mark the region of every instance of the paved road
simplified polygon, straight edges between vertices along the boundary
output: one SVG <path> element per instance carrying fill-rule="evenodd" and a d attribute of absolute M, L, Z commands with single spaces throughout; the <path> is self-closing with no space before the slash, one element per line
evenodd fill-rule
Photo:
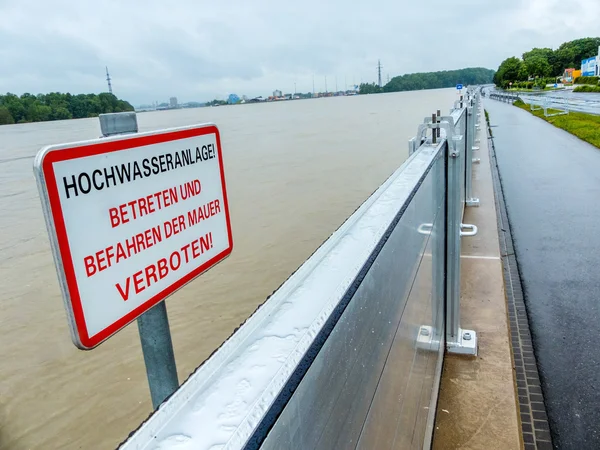
<path fill-rule="evenodd" d="M 492 123 L 499 169 L 501 175 L 517 260 L 520 267 L 532 334 L 554 443 L 560 449 L 600 449 L 600 150 L 593 147 L 518 108 L 492 100 L 486 100 L 485 105 Z"/>
<path fill-rule="evenodd" d="M 559 90 L 555 91 L 548 91 L 545 95 L 556 97 L 564 97 L 574 99 L 578 99 L 594 101 L 600 101 L 600 93 L 576 93 L 571 90 Z"/>
<path fill-rule="evenodd" d="M 565 98 L 581 100 L 600 101 L 600 93 L 589 93 L 575 92 L 569 89 L 557 90 L 533 91 L 523 91 L 518 93 L 525 95 L 533 95 Z M 516 93 L 519 91 L 507 91 L 510 92 Z M 491 88 L 485 88 L 489 92 Z"/>

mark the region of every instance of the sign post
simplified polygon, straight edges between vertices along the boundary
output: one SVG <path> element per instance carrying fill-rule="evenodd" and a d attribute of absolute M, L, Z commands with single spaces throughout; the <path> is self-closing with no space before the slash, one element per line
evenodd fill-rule
<path fill-rule="evenodd" d="M 162 301 L 137 318 L 138 328 L 153 407 L 155 409 L 179 387 L 178 377 L 166 306 L 166 302 Z M 138 132 L 137 119 L 135 113 L 124 113 L 102 114 L 99 118 L 103 137 Z"/>
<path fill-rule="evenodd" d="M 164 300 L 140 316 L 137 321 L 152 402 L 155 409 L 179 387 L 177 372 L 166 307 Z"/>
<path fill-rule="evenodd" d="M 219 132 L 215 125 L 209 124 L 146 133 L 118 135 L 96 140 L 45 147 L 36 156 L 34 167 L 70 326 L 72 340 L 79 349 L 92 349 L 132 322 L 137 319 L 153 402 L 155 408 L 179 386 L 164 299 L 228 256 L 233 246 Z M 118 134 L 127 131 L 116 120 L 114 128 Z"/>

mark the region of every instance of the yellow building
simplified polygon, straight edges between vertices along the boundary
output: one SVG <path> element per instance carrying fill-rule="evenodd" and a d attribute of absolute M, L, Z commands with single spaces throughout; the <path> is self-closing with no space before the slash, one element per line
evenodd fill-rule
<path fill-rule="evenodd" d="M 581 76 L 581 70 L 577 70 L 573 68 L 566 68 L 564 72 L 562 79 L 562 82 L 566 84 L 570 84 L 574 82 L 575 79 Z"/>

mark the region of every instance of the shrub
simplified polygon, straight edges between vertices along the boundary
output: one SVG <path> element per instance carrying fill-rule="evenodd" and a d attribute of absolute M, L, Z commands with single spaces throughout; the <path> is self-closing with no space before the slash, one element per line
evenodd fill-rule
<path fill-rule="evenodd" d="M 578 86 L 574 90 L 574 92 L 595 92 L 600 93 L 600 86 L 595 86 L 586 84 Z"/>
<path fill-rule="evenodd" d="M 600 78 L 595 76 L 579 76 L 581 77 L 577 77 L 574 81 L 574 84 L 591 85 L 598 85 Z"/>

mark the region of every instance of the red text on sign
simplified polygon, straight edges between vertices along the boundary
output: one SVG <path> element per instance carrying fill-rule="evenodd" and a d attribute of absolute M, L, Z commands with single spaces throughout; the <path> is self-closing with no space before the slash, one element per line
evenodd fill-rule
<path fill-rule="evenodd" d="M 221 212 L 220 201 L 216 199 L 203 205 L 188 212 L 187 216 L 189 225 L 192 226 L 203 220 L 207 219 L 212 216 L 217 214 Z"/>
<path fill-rule="evenodd" d="M 166 208 L 180 201 L 199 195 L 202 190 L 200 181 L 197 179 L 181 184 L 178 190 L 176 187 L 163 190 L 131 201 L 109 209 L 109 215 L 112 228 L 116 227 L 159 210 Z"/>
<path fill-rule="evenodd" d="M 163 224 L 165 232 L 165 238 L 168 238 L 177 234 L 181 232 L 186 229 L 185 216 L 180 214 L 179 216 L 167 221 Z"/>
<path fill-rule="evenodd" d="M 177 188 L 169 188 L 134 200 L 109 209 L 109 214 L 112 228 L 144 216 L 153 213 L 158 210 L 168 207 L 179 202 Z"/>
<path fill-rule="evenodd" d="M 215 199 L 188 212 L 163 222 L 163 224 L 146 230 L 136 234 L 122 242 L 108 246 L 94 253 L 84 257 L 83 260 L 87 277 L 91 277 L 102 271 L 143 251 L 152 247 L 164 239 L 168 239 L 197 224 L 221 212 L 220 199 Z"/>
<path fill-rule="evenodd" d="M 163 234 L 160 226 L 155 226 L 114 245 L 111 245 L 91 255 L 84 257 L 84 264 L 87 277 L 90 277 L 142 251 L 155 245 L 163 240 Z"/>
<path fill-rule="evenodd" d="M 115 286 L 121 297 L 126 302 L 132 294 L 139 294 L 147 288 L 166 277 L 171 273 L 176 271 L 184 265 L 197 258 L 213 247 L 212 233 L 210 232 L 205 235 L 198 238 L 171 253 L 168 257 L 163 258 L 128 277 L 124 283 L 116 283 Z"/>
<path fill-rule="evenodd" d="M 183 183 L 185 184 L 180 185 L 180 192 L 182 200 L 195 196 L 201 193 L 201 186 L 200 181 L 196 179 L 189 182 Z"/>

